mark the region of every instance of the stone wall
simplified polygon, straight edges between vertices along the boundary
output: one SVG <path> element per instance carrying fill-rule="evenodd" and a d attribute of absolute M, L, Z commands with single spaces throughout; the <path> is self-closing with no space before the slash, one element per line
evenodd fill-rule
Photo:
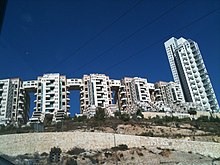
<path fill-rule="evenodd" d="M 97 150 L 106 148 L 110 148 L 117 145 L 122 144 L 126 144 L 130 147 L 143 147 L 141 146 L 149 147 L 156 146 L 154 147 L 168 148 L 177 150 L 181 151 L 197 153 L 207 156 L 216 157 L 220 157 L 220 143 L 208 142 L 203 142 L 180 140 L 162 138 L 150 137 L 116 134 L 108 133 L 86 132 L 77 132 L 62 132 L 40 133 L 16 134 L 6 135 L 0 136 L 0 153 L 14 156 L 16 155 L 28 153 L 33 153 L 37 152 L 41 153 L 46 152 L 48 153 L 52 147 L 60 147 L 64 151 L 69 150 L 74 147 L 80 147 L 80 148 Z"/>
<path fill-rule="evenodd" d="M 175 113 L 169 114 L 171 113 L 157 112 L 142 112 L 142 113 L 144 116 L 144 118 L 150 118 L 148 117 L 152 118 L 158 116 L 162 118 L 162 117 L 167 116 L 173 116 L 181 118 L 188 117 L 197 119 L 202 116 L 206 116 L 210 117 L 210 115 L 211 117 L 210 112 L 199 111 L 198 110 L 196 115 L 190 115 L 187 113 Z M 220 113 L 213 113 L 212 115 L 213 117 L 217 117 L 220 118 Z"/>

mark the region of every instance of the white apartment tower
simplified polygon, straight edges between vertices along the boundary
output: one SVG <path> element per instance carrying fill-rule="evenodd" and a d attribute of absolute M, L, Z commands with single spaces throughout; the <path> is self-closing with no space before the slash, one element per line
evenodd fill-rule
<path fill-rule="evenodd" d="M 197 104 L 201 106 L 203 111 L 208 111 L 215 112 L 219 111 L 219 106 L 213 89 L 201 54 L 198 46 L 196 42 L 195 42 L 190 39 L 187 40 L 183 38 L 177 39 L 173 37 L 164 43 L 165 46 L 172 73 L 173 75 L 174 81 L 180 84 L 183 91 L 184 96 L 186 102 L 192 102 Z"/>
<path fill-rule="evenodd" d="M 30 120 L 32 122 L 39 122 L 39 121 L 43 122 L 45 118 L 46 117 L 50 117 L 54 121 L 59 121 L 63 119 L 64 117 L 69 116 L 69 107 L 70 109 L 69 100 L 69 92 L 67 89 L 67 81 L 66 76 L 62 76 L 58 74 L 45 74 L 41 77 L 37 77 L 39 78 L 35 81 L 29 81 L 25 82 L 24 86 L 26 89 L 33 88 L 34 88 L 36 98 L 35 102 L 35 106 L 33 114 Z"/>
<path fill-rule="evenodd" d="M 81 113 L 86 115 L 93 116 L 95 113 L 96 107 L 106 108 L 112 105 L 112 92 L 110 82 L 111 84 L 109 77 L 103 74 L 92 74 L 88 75 L 85 75 L 83 76 L 81 88 L 80 93 L 80 109 Z"/>
<path fill-rule="evenodd" d="M 29 103 L 30 99 L 28 94 L 23 88 L 23 83 L 19 78 L 15 78 L 13 79 L 8 79 L 0 80 L 0 125 L 3 124 L 7 124 L 11 123 L 16 124 L 25 124 L 28 120 L 29 107 Z"/>

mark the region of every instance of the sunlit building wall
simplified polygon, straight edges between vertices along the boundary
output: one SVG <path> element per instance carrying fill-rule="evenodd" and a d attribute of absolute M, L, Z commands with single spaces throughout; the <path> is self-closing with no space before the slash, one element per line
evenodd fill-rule
<path fill-rule="evenodd" d="M 23 86 L 23 82 L 18 78 L 14 78 L 12 79 L 8 79 L 0 80 L 0 124 L 8 124 L 12 123 L 17 125 L 19 124 L 23 124 L 27 123 L 28 119 L 29 107 L 30 102 L 29 104 L 30 99 L 28 93 L 24 90 Z"/>
<path fill-rule="evenodd" d="M 203 107 L 199 110 L 216 112 L 219 111 L 219 107 L 213 88 L 201 54 L 198 46 L 196 42 L 190 39 L 187 40 L 183 38 L 177 39 L 173 37 L 165 42 L 165 46 L 172 73 L 173 75 L 174 81 L 180 84 L 185 98 L 186 102 L 193 102 Z"/>

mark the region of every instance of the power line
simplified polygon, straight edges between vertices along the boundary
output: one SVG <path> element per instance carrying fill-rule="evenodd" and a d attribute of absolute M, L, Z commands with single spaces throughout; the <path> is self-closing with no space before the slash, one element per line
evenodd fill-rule
<path fill-rule="evenodd" d="M 158 44 L 159 43 L 165 40 L 172 35 L 185 29 L 197 22 L 198 22 L 203 19 L 214 13 L 219 10 L 220 10 L 220 8 L 216 8 L 218 9 L 213 10 L 202 16 L 193 21 L 186 25 L 182 27 L 168 35 L 155 42 L 154 42 L 151 44 L 142 49 L 135 53 L 129 56 L 114 64 L 104 70 L 104 72 L 110 70 L 115 67 L 124 62 L 125 62 L 131 58 L 136 56 L 140 54 L 151 47 Z"/>
<path fill-rule="evenodd" d="M 59 65 L 65 62 L 80 51 L 82 49 L 97 38 L 112 26 L 117 22 L 123 17 L 125 16 L 140 4 L 143 0 L 140 0 L 132 6 L 123 13 L 118 17 L 111 23 L 105 27 L 99 32 L 91 38 L 84 43 L 78 48 L 75 51 L 75 52 L 69 55 L 64 59 L 62 60 L 52 68 L 49 70 L 51 70 L 55 69 L 58 65 L 59 63 Z"/>
<path fill-rule="evenodd" d="M 84 68 L 93 62 L 97 59 L 103 56 L 108 52 L 112 50 L 114 48 L 121 44 L 127 40 L 133 37 L 133 36 L 141 31 L 147 27 L 151 25 L 162 18 L 162 17 L 166 15 L 172 11 L 176 8 L 183 4 L 186 0 L 184 0 L 182 1 L 176 5 L 170 8 L 163 13 L 162 14 L 151 21 L 145 24 L 141 27 L 129 35 L 118 42 L 114 44 L 114 45 L 107 49 L 103 51 L 103 52 L 96 56 L 86 63 L 82 65 L 78 68 L 77 68 L 75 72 L 82 70 Z"/>

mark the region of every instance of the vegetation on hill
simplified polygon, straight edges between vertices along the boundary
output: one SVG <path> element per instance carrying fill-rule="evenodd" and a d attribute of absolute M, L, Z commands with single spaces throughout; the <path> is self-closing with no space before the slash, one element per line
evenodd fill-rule
<path fill-rule="evenodd" d="M 174 126 L 179 129 L 181 125 L 187 124 L 192 126 L 192 131 L 197 130 L 208 132 L 209 135 L 220 135 L 220 118 L 211 116 L 212 117 L 202 116 L 197 119 L 198 120 L 187 118 L 180 118 L 173 116 L 168 116 L 160 117 L 158 116 L 146 119 L 142 117 L 143 115 L 140 109 L 137 113 L 130 116 L 129 114 L 117 112 L 115 113 L 115 117 L 108 117 L 104 109 L 98 108 L 94 117 L 88 118 L 85 116 L 75 116 L 72 118 L 67 118 L 57 123 L 53 123 L 50 121 L 45 121 L 45 123 L 36 124 L 29 126 L 18 126 L 16 127 L 11 125 L 7 126 L 0 126 L 0 135 L 7 134 L 21 133 L 42 132 L 51 132 L 72 131 L 82 129 L 88 131 L 94 131 L 96 130 L 103 131 L 104 128 L 110 128 L 116 132 L 119 125 L 137 125 L 142 127 L 157 126 L 165 126 L 167 127 Z M 139 135 L 146 136 L 157 136 L 151 131 L 147 131 L 142 133 Z M 165 135 L 159 135 L 165 137 L 169 136 L 164 134 Z"/>

